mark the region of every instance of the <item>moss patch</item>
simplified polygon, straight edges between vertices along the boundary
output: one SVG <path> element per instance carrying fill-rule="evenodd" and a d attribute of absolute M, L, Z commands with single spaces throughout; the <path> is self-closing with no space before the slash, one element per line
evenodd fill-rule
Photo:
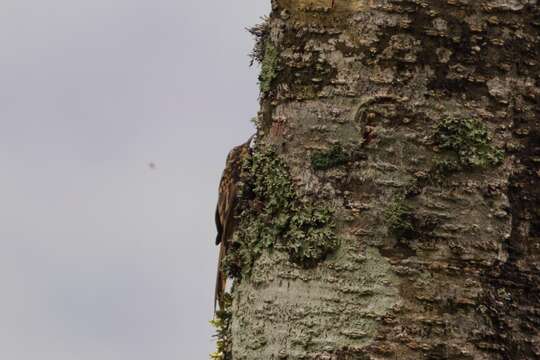
<path fill-rule="evenodd" d="M 411 207 L 407 205 L 402 197 L 396 197 L 385 210 L 384 215 L 385 220 L 390 231 L 398 238 L 411 238 L 414 234 L 414 215 Z"/>
<path fill-rule="evenodd" d="M 407 203 L 406 195 L 397 195 L 390 203 L 384 212 L 384 218 L 389 231 L 398 241 L 399 246 L 405 245 L 409 250 L 411 244 L 421 242 L 434 240 L 434 230 L 441 224 L 441 219 L 435 215 L 425 214 L 421 214 L 413 207 Z"/>
<path fill-rule="evenodd" d="M 216 330 L 214 337 L 216 340 L 216 351 L 210 354 L 210 360 L 232 360 L 232 336 L 231 332 L 232 314 L 231 308 L 232 306 L 232 297 L 229 293 L 225 293 L 223 300 L 224 308 L 217 311 L 214 318 L 210 323 Z"/>
<path fill-rule="evenodd" d="M 434 137 L 434 142 L 442 152 L 440 157 L 436 160 L 435 166 L 439 172 L 451 172 L 475 168 L 484 168 L 500 165 L 504 157 L 504 151 L 492 146 L 487 127 L 482 122 L 472 119 L 463 119 L 447 118 L 436 125 Z"/>
<path fill-rule="evenodd" d="M 267 93 L 271 88 L 272 82 L 277 78 L 278 74 L 278 63 L 279 55 L 278 51 L 274 45 L 269 41 L 265 41 L 265 49 L 261 64 L 261 71 L 259 77 L 260 89 L 262 93 Z"/>
<path fill-rule="evenodd" d="M 325 170 L 342 165 L 346 164 L 350 160 L 350 156 L 345 152 L 340 144 L 337 144 L 332 146 L 330 150 L 322 152 L 315 152 L 311 157 L 311 162 L 313 169 L 318 170 Z"/>
<path fill-rule="evenodd" d="M 239 224 L 238 229 L 233 238 L 223 264 L 225 270 L 230 276 L 239 278 L 249 273 L 254 262 L 265 249 L 274 249 L 287 252 L 291 261 L 304 267 L 314 266 L 336 250 L 339 244 L 335 231 L 335 224 L 333 211 L 328 208 L 307 203 L 301 201 L 294 190 L 287 168 L 272 150 L 256 151 L 244 165 L 244 170 L 247 175 L 241 194 L 242 199 L 240 213 L 238 217 Z"/>

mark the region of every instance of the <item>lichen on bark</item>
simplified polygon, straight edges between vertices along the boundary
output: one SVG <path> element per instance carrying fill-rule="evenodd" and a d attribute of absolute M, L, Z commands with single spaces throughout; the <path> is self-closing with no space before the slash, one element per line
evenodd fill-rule
<path fill-rule="evenodd" d="M 312 167 L 316 170 L 326 170 L 338 166 L 346 164 L 350 160 L 350 156 L 345 152 L 340 144 L 335 144 L 329 150 L 325 151 L 318 151 L 311 155 L 311 161 Z"/>
<path fill-rule="evenodd" d="M 341 240 L 337 252 L 312 268 L 301 266 L 287 250 L 277 252 L 294 223 L 291 215 L 272 210 L 252 193 L 240 237 L 249 256 L 239 256 L 239 270 L 246 264 L 250 274 L 233 288 L 233 355 L 235 360 L 267 359 L 490 360 L 540 360 L 540 246 L 540 185 L 540 61 L 540 9 L 536 0 L 448 0 L 273 0 L 264 40 L 275 48 L 279 66 L 267 86 L 261 97 L 261 111 L 257 121 L 259 143 L 275 147 L 275 154 L 287 170 L 286 188 L 294 188 L 293 193 L 283 192 L 307 208 L 331 208 L 336 236 Z M 326 217 L 306 210 L 306 225 L 325 223 Z M 260 186 L 260 199 L 266 188 L 277 194 L 282 182 Z"/>
<path fill-rule="evenodd" d="M 447 172 L 478 168 L 483 168 L 500 165 L 504 156 L 504 151 L 493 146 L 490 139 L 487 127 L 479 121 L 474 119 L 468 119 L 446 118 L 437 124 L 435 130 L 434 139 L 435 143 L 442 152 L 437 159 L 437 167 L 439 171 Z"/>
<path fill-rule="evenodd" d="M 264 47 L 264 55 L 261 62 L 261 70 L 259 78 L 260 89 L 262 93 L 267 93 L 271 88 L 272 82 L 277 78 L 279 69 L 279 62 L 278 51 L 274 45 L 270 41 L 266 40 Z"/>
<path fill-rule="evenodd" d="M 413 219 L 414 217 L 412 208 L 406 204 L 405 199 L 399 196 L 393 199 L 385 210 L 384 215 L 390 231 L 399 238 L 406 238 L 414 236 L 414 230 Z"/>
<path fill-rule="evenodd" d="M 314 266 L 336 250 L 339 244 L 336 232 L 334 213 L 330 207 L 319 204 L 314 204 L 304 201 L 297 195 L 286 166 L 272 149 L 257 148 L 244 165 L 244 181 L 241 193 L 238 219 L 239 223 L 238 230 L 234 235 L 223 263 L 223 267 L 230 276 L 239 279 L 249 274 L 253 264 L 266 249 L 287 252 L 291 261 L 304 267 Z"/>

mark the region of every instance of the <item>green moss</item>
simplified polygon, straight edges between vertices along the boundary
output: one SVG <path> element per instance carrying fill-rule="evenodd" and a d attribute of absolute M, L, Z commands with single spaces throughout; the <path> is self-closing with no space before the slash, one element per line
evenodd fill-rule
<path fill-rule="evenodd" d="M 346 164 L 350 160 L 350 156 L 345 152 L 340 144 L 335 144 L 337 145 L 333 145 L 331 149 L 327 151 L 314 153 L 311 157 L 311 161 L 312 167 L 316 170 L 325 170 L 342 165 Z"/>
<path fill-rule="evenodd" d="M 435 167 L 439 172 L 450 172 L 475 168 L 484 168 L 500 165 L 504 157 L 504 152 L 492 145 L 487 127 L 482 122 L 472 119 L 465 119 L 447 118 L 436 125 L 434 140 L 435 144 L 443 151 L 440 157 L 436 160 Z"/>
<path fill-rule="evenodd" d="M 264 55 L 262 59 L 261 66 L 261 71 L 259 77 L 260 89 L 262 93 L 266 93 L 271 89 L 271 85 L 273 81 L 277 78 L 278 72 L 278 63 L 279 55 L 278 51 L 274 45 L 270 41 L 266 41 Z"/>
<path fill-rule="evenodd" d="M 397 195 L 390 203 L 384 211 L 384 216 L 389 232 L 402 244 L 409 244 L 412 240 L 421 242 L 425 240 L 433 239 L 434 234 L 434 230 L 438 227 L 441 222 L 441 218 L 436 215 L 430 214 L 423 214 L 418 212 L 411 206 L 407 202 L 407 195 Z"/>
<path fill-rule="evenodd" d="M 414 214 L 411 207 L 407 205 L 402 197 L 396 197 L 385 210 L 384 215 L 385 220 L 390 231 L 398 238 L 412 238 L 415 232 L 414 219 Z"/>
<path fill-rule="evenodd" d="M 339 243 L 335 233 L 335 225 L 333 211 L 325 207 L 302 203 L 296 193 L 287 168 L 274 152 L 269 150 L 255 152 L 251 158 L 244 164 L 244 171 L 247 175 L 241 195 L 242 199 L 240 215 L 238 216 L 239 226 L 233 238 L 223 264 L 225 270 L 230 276 L 239 278 L 249 273 L 254 262 L 265 249 L 274 249 L 287 252 L 291 261 L 305 267 L 312 266 L 323 260 L 338 247 Z"/>
<path fill-rule="evenodd" d="M 223 300 L 223 309 L 218 310 L 215 315 L 214 319 L 209 322 L 215 328 L 216 332 L 214 336 L 216 339 L 216 351 L 210 354 L 210 360 L 232 360 L 232 338 L 231 331 L 232 313 L 231 309 L 232 305 L 232 297 L 229 293 L 225 293 Z"/>

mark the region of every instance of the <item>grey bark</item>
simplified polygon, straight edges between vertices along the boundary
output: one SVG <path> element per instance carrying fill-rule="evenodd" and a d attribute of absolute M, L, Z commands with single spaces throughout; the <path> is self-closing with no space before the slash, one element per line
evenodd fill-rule
<path fill-rule="evenodd" d="M 540 10 L 536 0 L 274 0 L 263 47 L 275 49 L 276 59 L 263 59 L 261 110 L 259 115 L 258 146 L 255 151 L 271 146 L 285 164 L 301 201 L 332 207 L 341 244 L 333 254 L 309 268 L 293 262 L 285 250 L 265 250 L 255 261 L 249 275 L 236 280 L 233 288 L 232 359 L 540 359 L 540 81 Z M 313 157 L 328 151 L 338 144 L 348 159 L 319 170 L 314 166 Z"/>

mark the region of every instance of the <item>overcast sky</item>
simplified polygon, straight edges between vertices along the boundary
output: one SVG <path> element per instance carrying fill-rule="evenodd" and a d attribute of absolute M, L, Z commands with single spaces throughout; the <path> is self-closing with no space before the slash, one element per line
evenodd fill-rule
<path fill-rule="evenodd" d="M 246 140 L 253 130 L 249 120 L 258 109 L 257 68 L 248 68 L 252 38 L 243 28 L 254 24 L 269 11 L 269 0 L 216 1 L 188 0 L 0 0 L 0 358 L 12 360 L 204 360 L 213 347 L 210 328 L 217 250 L 213 244 L 214 232 L 213 215 L 218 183 L 228 149 Z"/>

